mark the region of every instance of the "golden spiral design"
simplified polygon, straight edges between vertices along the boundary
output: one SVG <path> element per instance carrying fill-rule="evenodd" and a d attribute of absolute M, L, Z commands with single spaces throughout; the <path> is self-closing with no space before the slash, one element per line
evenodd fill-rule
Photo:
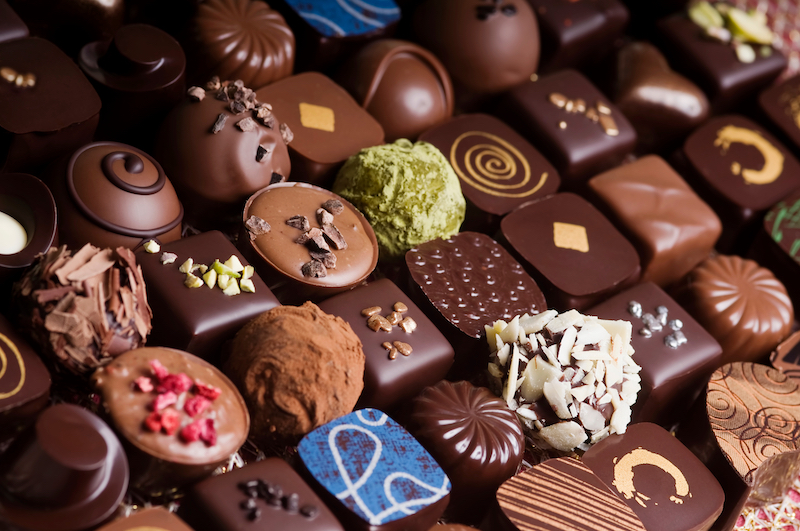
<path fill-rule="evenodd" d="M 459 177 L 466 183 L 487 194 L 500 197 L 523 198 L 532 195 L 542 187 L 548 178 L 547 172 L 543 172 L 535 186 L 529 187 L 531 183 L 531 169 L 528 161 L 517 148 L 502 138 L 487 132 L 479 131 L 470 131 L 462 134 L 453 142 L 450 154 L 450 162 Z M 479 143 L 467 149 L 461 158 L 457 156 L 459 145 L 467 138 L 477 136 L 491 141 L 493 143 Z M 518 182 L 504 182 L 509 181 L 522 172 L 522 179 Z"/>
<path fill-rule="evenodd" d="M 0 342 L 5 343 L 6 345 L 14 355 L 18 363 L 20 371 L 20 376 L 18 384 L 10 391 L 5 393 L 0 393 L 0 401 L 11 397 L 17 394 L 22 388 L 25 382 L 26 374 L 25 366 L 20 353 L 16 345 L 4 335 L 0 333 Z M 1 344 L 0 347 L 0 381 L 4 377 L 8 367 L 8 361 L 6 353 Z"/>

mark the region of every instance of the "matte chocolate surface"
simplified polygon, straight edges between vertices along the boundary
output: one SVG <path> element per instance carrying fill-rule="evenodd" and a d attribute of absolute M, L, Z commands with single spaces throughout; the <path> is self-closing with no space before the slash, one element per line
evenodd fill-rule
<path fill-rule="evenodd" d="M 787 65 L 786 57 L 773 47 L 769 55 L 757 53 L 753 63 L 745 63 L 739 60 L 733 47 L 727 44 L 707 38 L 703 34 L 703 29 L 689 19 L 687 15 L 681 13 L 661 20 L 657 24 L 658 33 L 663 42 L 660 48 L 667 56 L 672 66 L 697 84 L 704 90 L 710 101 L 712 114 L 732 111 L 745 104 L 779 75 Z"/>
<path fill-rule="evenodd" d="M 0 43 L 0 64 L 24 77 L 30 74 L 36 78 L 28 77 L 28 83 L 33 82 L 34 86 L 18 86 L 5 80 L 0 80 L 0 128 L 5 134 L 0 143 L 0 169 L 6 172 L 33 171 L 62 155 L 69 154 L 80 146 L 91 141 L 96 129 L 101 102 L 95 91 L 76 65 L 60 50 L 50 42 L 37 38 L 27 38 Z"/>
<path fill-rule="evenodd" d="M 366 46 L 350 59 L 336 76 L 337 81 L 383 126 L 387 142 L 393 142 L 399 138 L 414 140 L 426 129 L 452 116 L 454 103 L 452 82 L 446 69 L 432 53 L 411 42 L 392 39 L 381 39 Z"/>
<path fill-rule="evenodd" d="M 501 231 L 513 251 L 527 264 L 528 270 L 541 286 L 551 306 L 563 311 L 573 308 L 580 309 L 590 306 L 635 282 L 640 274 L 639 258 L 634 248 L 597 209 L 580 197 L 571 193 L 560 193 L 543 200 L 523 206 L 506 216 L 501 223 Z"/>
<path fill-rule="evenodd" d="M 277 118 L 288 125 L 294 134 L 294 138 L 289 147 L 292 163 L 293 179 L 324 185 L 333 178 L 343 162 L 363 148 L 384 143 L 384 133 L 380 124 L 366 111 L 341 87 L 324 75 L 314 72 L 308 72 L 287 78 L 257 90 L 258 100 L 270 103 Z"/>
<path fill-rule="evenodd" d="M 372 409 L 361 409 L 321 426 L 303 438 L 298 446 L 298 454 L 306 470 L 315 481 L 323 496 L 346 527 L 352 530 L 375 530 L 426 529 L 435 523 L 448 503 L 451 487 L 449 479 L 429 453 L 402 427 L 380 410 Z"/>
<path fill-rule="evenodd" d="M 530 143 L 500 120 L 486 114 L 463 114 L 426 131 L 419 138 L 434 145 L 445 155 L 459 177 L 463 194 L 468 201 L 466 218 L 462 230 L 475 230 L 484 231 L 496 229 L 499 222 L 499 218 L 525 202 L 546 197 L 556 191 L 560 183 L 558 172 Z"/>
<path fill-rule="evenodd" d="M 255 288 L 255 293 L 244 292 L 229 297 L 218 287 L 210 288 L 206 285 L 196 288 L 189 288 L 184 285 L 186 275 L 178 270 L 189 257 L 197 264 L 211 265 L 217 259 L 223 263 L 234 254 L 244 266 L 249 263 L 219 231 L 211 231 L 163 245 L 158 253 L 138 252 L 137 257 L 147 284 L 148 298 L 153 310 L 154 329 L 148 339 L 148 345 L 159 345 L 182 349 L 208 360 L 218 361 L 223 343 L 234 336 L 237 331 L 252 318 L 280 304 L 259 275 L 255 274 L 251 279 Z M 163 264 L 161 260 L 164 252 L 174 253 L 178 257 L 172 264 Z"/>
<path fill-rule="evenodd" d="M 755 233 L 758 221 L 765 211 L 781 199 L 800 187 L 800 163 L 777 139 L 763 128 L 745 117 L 732 114 L 712 119 L 692 133 L 686 140 L 683 151 L 690 167 L 686 176 L 690 183 L 723 220 L 724 228 L 718 247 L 723 251 L 740 247 L 750 241 Z"/>
<path fill-rule="evenodd" d="M 651 281 L 663 287 L 668 286 L 678 280 L 709 255 L 722 231 L 720 220 L 714 212 L 665 161 L 656 155 L 650 155 L 606 172 L 589 180 L 588 186 L 600 201 L 600 206 L 608 213 L 610 218 L 637 248 L 642 266 L 641 281 Z"/>
<path fill-rule="evenodd" d="M 121 518 L 112 522 L 101 528 L 97 531 L 140 531 L 144 530 L 171 531 L 195 531 L 183 522 L 181 519 L 162 507 L 153 507 L 140 510 L 126 518 Z"/>
<path fill-rule="evenodd" d="M 0 42 L 18 39 L 28 37 L 29 33 L 28 28 L 22 20 L 9 5 L 6 0 L 0 0 Z"/>
<path fill-rule="evenodd" d="M 587 311 L 591 315 L 610 320 L 620 319 L 630 321 L 633 326 L 631 344 L 635 352 L 633 360 L 642 367 L 640 374 L 642 388 L 633 409 L 633 422 L 653 422 L 668 428 L 680 420 L 703 389 L 711 372 L 721 365 L 722 349 L 715 339 L 707 332 L 680 306 L 654 283 L 646 282 L 623 291 Z"/>
<path fill-rule="evenodd" d="M 722 511 L 724 494 L 718 482 L 709 470 L 686 447 L 667 431 L 657 425 L 649 423 L 641 423 L 630 426 L 624 435 L 612 435 L 592 447 L 581 459 L 615 494 L 633 510 L 648 530 L 673 531 L 703 531 L 708 530 Z"/>
<path fill-rule="evenodd" d="M 770 87 L 763 91 L 758 98 L 759 104 L 761 109 L 778 129 L 784 133 L 793 143 L 796 149 L 800 147 L 800 122 L 798 118 L 800 114 L 800 74 Z"/>
<path fill-rule="evenodd" d="M 453 348 L 420 309 L 389 279 L 382 279 L 325 300 L 319 306 L 324 312 L 340 317 L 348 322 L 361 341 L 365 356 L 364 389 L 356 407 L 371 407 L 388 410 L 417 394 L 420 390 L 441 380 L 446 374 L 453 362 Z M 380 307 L 377 314 L 398 321 L 393 325 L 389 321 L 388 331 L 381 328 L 374 330 L 368 322 L 370 318 L 363 314 L 365 309 Z M 384 347 L 387 342 L 391 345 L 395 342 L 404 343 L 412 349 L 410 354 Z M 403 329 L 402 320 L 411 319 L 416 327 L 407 331 Z M 407 309 L 393 316 L 397 305 L 404 305 Z"/>
<path fill-rule="evenodd" d="M 499 105 L 497 112 L 504 120 L 545 153 L 560 173 L 564 185 L 570 188 L 577 188 L 586 178 L 617 165 L 632 151 L 636 143 L 636 132 L 621 111 L 615 106 L 583 75 L 573 70 L 565 70 L 540 78 L 536 81 L 527 81 L 511 89 Z"/>
<path fill-rule="evenodd" d="M 314 492 L 292 468 L 282 459 L 273 457 L 249 464 L 243 468 L 207 479 L 191 487 L 181 503 L 179 514 L 197 531 L 280 531 L 344 531 L 343 527 Z"/>

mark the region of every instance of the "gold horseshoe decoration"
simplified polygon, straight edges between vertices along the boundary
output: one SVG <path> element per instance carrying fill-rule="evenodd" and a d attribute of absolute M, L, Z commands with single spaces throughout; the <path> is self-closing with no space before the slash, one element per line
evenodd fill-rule
<path fill-rule="evenodd" d="M 669 500 L 678 505 L 683 504 L 683 497 L 692 497 L 688 483 L 683 474 L 672 462 L 660 455 L 641 448 L 632 451 L 615 461 L 613 486 L 627 499 L 633 499 L 643 507 L 647 507 L 645 502 L 652 499 L 646 495 L 636 491 L 634 484 L 634 474 L 633 469 L 638 466 L 648 464 L 659 468 L 671 476 L 675 481 L 676 496 L 670 496 Z"/>
<path fill-rule="evenodd" d="M 746 183 L 759 185 L 772 183 L 783 173 L 784 157 L 780 151 L 756 131 L 729 125 L 719 130 L 714 145 L 721 146 L 724 154 L 732 143 L 740 143 L 755 147 L 761 154 L 765 161 L 764 166 L 759 170 L 747 168 L 742 169 L 740 163 L 734 161 L 731 165 L 731 170 L 734 175 L 741 175 Z"/>
<path fill-rule="evenodd" d="M 0 401 L 11 397 L 17 394 L 22 388 L 25 382 L 26 374 L 25 366 L 17 346 L 4 335 L 0 333 L 0 341 L 6 344 L 14 355 L 18 363 L 20 370 L 20 378 L 18 384 L 11 391 L 4 393 L 0 393 Z M 0 344 L 0 381 L 4 377 L 8 367 L 8 360 L 5 351 Z"/>

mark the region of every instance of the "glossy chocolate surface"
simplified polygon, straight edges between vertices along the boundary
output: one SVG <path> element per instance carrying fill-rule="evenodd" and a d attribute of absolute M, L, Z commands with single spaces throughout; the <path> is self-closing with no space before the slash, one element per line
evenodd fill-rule
<path fill-rule="evenodd" d="M 771 352 L 790 332 L 794 316 L 793 306 L 785 288 L 768 269 L 759 266 L 756 262 L 735 256 L 718 255 L 699 264 L 675 290 L 675 298 L 722 346 L 724 363 L 739 361 L 756 361 Z"/>
<path fill-rule="evenodd" d="M 682 277 L 709 255 L 722 231 L 720 220 L 714 212 L 665 161 L 656 155 L 650 155 L 604 173 L 589 180 L 588 186 L 599 200 L 600 207 L 637 248 L 642 266 L 641 281 L 651 281 L 663 287 L 669 286 Z"/>
<path fill-rule="evenodd" d="M 634 248 L 598 210 L 582 198 L 571 193 L 560 193 L 543 200 L 523 206 L 506 216 L 501 223 L 501 231 L 513 251 L 522 259 L 528 270 L 542 288 L 551 306 L 561 310 L 586 308 L 635 282 L 640 274 L 639 258 Z"/>
<path fill-rule="evenodd" d="M 683 151 L 689 167 L 686 176 L 690 183 L 722 219 L 724 230 L 718 246 L 722 251 L 738 248 L 752 240 L 757 228 L 758 221 L 766 210 L 793 191 L 800 188 L 800 163 L 777 139 L 763 128 L 745 117 L 733 114 L 712 119 L 692 133 L 685 141 Z"/>
<path fill-rule="evenodd" d="M 667 56 L 672 66 L 700 86 L 705 92 L 710 102 L 712 114 L 732 111 L 745 104 L 779 75 L 787 65 L 786 58 L 774 47 L 768 56 L 756 52 L 756 59 L 751 63 L 744 63 L 739 60 L 733 47 L 727 44 L 707 38 L 703 35 L 703 29 L 690 20 L 687 15 L 681 13 L 661 20 L 657 24 L 658 33 L 663 43 L 660 48 Z"/>
<path fill-rule="evenodd" d="M 294 470 L 282 459 L 273 457 L 249 464 L 245 467 L 203 481 L 191 487 L 181 504 L 179 513 L 195 531 L 280 531 L 345 531 L 341 525 L 322 501 Z M 251 489 L 246 486 L 255 483 Z"/>
<path fill-rule="evenodd" d="M 791 378 L 796 379 L 800 376 L 800 348 L 797 347 L 800 343 L 800 331 L 793 333 L 785 340 L 778 345 L 771 355 L 770 360 L 773 366 Z"/>
<path fill-rule="evenodd" d="M 453 348 L 420 309 L 389 279 L 382 279 L 325 300 L 319 306 L 324 312 L 340 317 L 348 322 L 361 341 L 365 356 L 364 389 L 356 406 L 390 410 L 415 395 L 424 388 L 441 380 L 446 374 L 453 362 Z M 399 314 L 398 319 L 411 319 L 417 326 L 408 333 L 397 323 L 388 331 L 372 329 L 362 311 L 376 306 L 381 308 L 379 314 L 384 317 L 391 316 L 397 303 L 405 304 L 407 310 Z M 386 342 L 391 344 L 396 341 L 405 343 L 413 349 L 409 355 L 394 352 L 394 360 L 390 356 L 390 349 L 383 347 Z"/>
<path fill-rule="evenodd" d="M 144 530 L 153 531 L 195 531 L 183 522 L 181 519 L 162 507 L 153 507 L 140 510 L 130 516 L 116 520 L 99 529 L 98 531 L 140 531 Z"/>
<path fill-rule="evenodd" d="M 619 164 L 633 149 L 636 143 L 636 132 L 621 111 L 615 106 L 583 75 L 573 70 L 566 70 L 539 78 L 537 82 L 527 81 L 510 90 L 500 103 L 497 111 L 499 116 L 541 150 L 559 171 L 563 184 L 568 188 L 577 188 L 587 178 Z M 550 101 L 552 94 L 561 95 L 574 103 L 571 111 Z M 612 120 L 614 124 L 599 122 L 599 106 L 610 112 L 604 120 Z M 578 99 L 583 101 L 583 112 L 579 111 Z M 592 112 L 597 116 L 598 120 L 591 119 Z"/>
<path fill-rule="evenodd" d="M 387 142 L 393 142 L 399 138 L 414 140 L 426 129 L 452 116 L 454 103 L 452 83 L 446 69 L 432 53 L 411 42 L 391 39 L 381 39 L 366 46 L 350 59 L 338 73 L 336 79 L 382 126 Z"/>
<path fill-rule="evenodd" d="M 624 435 L 611 435 L 588 450 L 581 460 L 588 467 L 624 502 L 633 510 L 647 529 L 658 529 L 664 531 L 707 531 L 722 511 L 724 494 L 718 482 L 709 470 L 686 447 L 667 431 L 657 425 L 649 423 L 641 423 L 630 426 Z"/>
<path fill-rule="evenodd" d="M 118 439 L 111 429 L 93 413 L 75 405 L 59 404 L 49 408 L 40 415 L 35 425 L 24 432 L 0 458 L 0 517 L 23 529 L 42 529 L 66 531 L 79 531 L 101 524 L 116 510 L 128 487 L 128 461 Z"/>
<path fill-rule="evenodd" d="M 98 142 L 83 146 L 72 155 L 67 163 L 52 170 L 48 181 L 53 191 L 58 209 L 60 241 L 72 248 L 79 248 L 88 242 L 99 247 L 136 247 L 144 240 L 156 238 L 165 243 L 179 239 L 181 235 L 181 222 L 183 218 L 183 208 L 171 183 L 159 163 L 146 153 L 132 146 L 113 142 Z"/>
<path fill-rule="evenodd" d="M 546 197 L 556 191 L 560 183 L 558 172 L 530 143 L 500 120 L 486 114 L 462 114 L 423 133 L 419 140 L 431 143 L 445 155 L 459 177 L 462 191 L 468 202 L 466 218 L 461 230 L 494 231 L 498 225 L 501 217 L 525 202 Z"/>
<path fill-rule="evenodd" d="M 614 82 L 614 102 L 631 123 L 636 130 L 638 139 L 638 149 L 645 152 L 661 148 L 670 148 L 687 134 L 705 121 L 709 115 L 709 102 L 702 90 L 690 80 L 672 70 L 659 49 L 647 42 L 632 42 L 618 51 L 616 61 L 616 76 Z"/>
<path fill-rule="evenodd" d="M 758 101 L 761 109 L 772 123 L 793 142 L 795 148 L 800 147 L 800 122 L 798 118 L 800 114 L 800 74 L 769 87 L 760 94 Z"/>
<path fill-rule="evenodd" d="M 148 339 L 148 344 L 172 347 L 184 350 L 214 363 L 220 359 L 223 343 L 234 336 L 237 331 L 252 318 L 280 304 L 258 274 L 253 275 L 254 293 L 243 292 L 229 297 L 218 287 L 210 288 L 206 285 L 196 288 L 187 288 L 184 283 L 186 275 L 178 270 L 189 257 L 196 264 L 210 265 L 217 259 L 223 263 L 234 254 L 244 266 L 249 263 L 221 232 L 211 231 L 160 246 L 161 250 L 154 254 L 140 251 L 137 255 L 147 285 L 148 299 L 153 310 L 154 328 Z M 163 264 L 160 259 L 165 251 L 178 255 L 173 264 Z"/>
<path fill-rule="evenodd" d="M 289 77 L 257 90 L 258 100 L 271 103 L 276 117 L 291 128 L 295 138 L 289 145 L 293 171 L 292 179 L 323 185 L 332 180 L 342 163 L 361 149 L 384 143 L 384 133 L 380 124 L 343 89 L 326 76 L 315 72 L 309 72 Z"/>
<path fill-rule="evenodd" d="M 633 409 L 633 422 L 653 422 L 668 428 L 680 420 L 703 389 L 711 372 L 722 364 L 722 349 L 715 339 L 707 332 L 680 306 L 654 283 L 646 282 L 630 288 L 587 310 L 588 314 L 604 319 L 630 321 L 634 327 L 630 345 L 634 348 L 633 360 L 642 367 L 640 374 L 642 388 Z M 662 306 L 666 309 L 665 316 L 666 321 L 662 324 L 658 310 Z"/>
<path fill-rule="evenodd" d="M 426 529 L 436 522 L 449 501 L 450 480 L 428 452 L 402 427 L 380 410 L 372 409 L 361 409 L 325 424 L 304 437 L 298 446 L 298 454 L 303 466 L 315 482 L 315 486 L 348 530 L 390 531 L 410 529 Z"/>
<path fill-rule="evenodd" d="M 19 87 L 4 80 L 0 81 L 0 129 L 5 133 L 0 145 L 3 159 L 0 163 L 0 168 L 6 172 L 33 171 L 91 141 L 97 125 L 101 102 L 91 85 L 74 63 L 52 43 L 38 38 L 27 38 L 0 43 L 0 66 L 13 69 L 18 75 L 34 74 L 35 86 Z"/>
<path fill-rule="evenodd" d="M 223 79 L 241 79 L 246 86 L 256 89 L 292 74 L 295 56 L 295 37 L 281 14 L 274 10 L 266 2 L 243 0 L 210 0 L 200 4 L 190 26 L 187 48 L 190 63 L 191 83 L 203 83 L 214 74 Z"/>
<path fill-rule="evenodd" d="M 453 485 L 448 514 L 460 521 L 476 519 L 487 509 L 497 488 L 515 473 L 522 462 L 525 443 L 523 432 L 515 414 L 507 406 L 503 400 L 497 397 L 488 388 L 476 387 L 465 381 L 456 382 L 443 381 L 424 390 L 413 400 L 409 428 L 411 432 L 445 470 Z"/>
<path fill-rule="evenodd" d="M 22 20 L 10 6 L 6 0 L 0 0 L 0 42 L 18 39 L 28 37 L 29 33 L 28 28 Z"/>
<path fill-rule="evenodd" d="M 800 192 L 795 192 L 773 206 L 766 214 L 755 241 L 747 256 L 759 262 L 759 264 L 769 269 L 784 284 L 794 305 L 800 305 L 800 277 L 797 273 L 800 266 L 800 230 L 798 223 L 798 208 L 800 208 Z"/>

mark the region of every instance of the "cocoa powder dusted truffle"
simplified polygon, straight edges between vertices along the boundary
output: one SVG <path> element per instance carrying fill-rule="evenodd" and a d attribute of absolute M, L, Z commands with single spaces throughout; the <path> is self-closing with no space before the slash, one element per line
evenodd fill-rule
<path fill-rule="evenodd" d="M 259 444 L 296 444 L 301 437 L 316 428 L 351 411 L 363 389 L 364 357 L 361 342 L 346 322 L 323 312 L 313 303 L 307 301 L 302 307 L 282 306 L 266 312 L 249 322 L 234 338 L 225 371 L 241 391 L 252 415 L 251 437 Z"/>
<path fill-rule="evenodd" d="M 18 325 L 37 343 L 39 348 L 65 368 L 76 374 L 83 374 L 109 362 L 112 358 L 143 345 L 151 328 L 151 315 L 141 270 L 132 251 L 122 247 L 102 250 L 88 244 L 76 252 L 69 251 L 66 246 L 50 248 L 14 287 L 13 296 Z"/>

